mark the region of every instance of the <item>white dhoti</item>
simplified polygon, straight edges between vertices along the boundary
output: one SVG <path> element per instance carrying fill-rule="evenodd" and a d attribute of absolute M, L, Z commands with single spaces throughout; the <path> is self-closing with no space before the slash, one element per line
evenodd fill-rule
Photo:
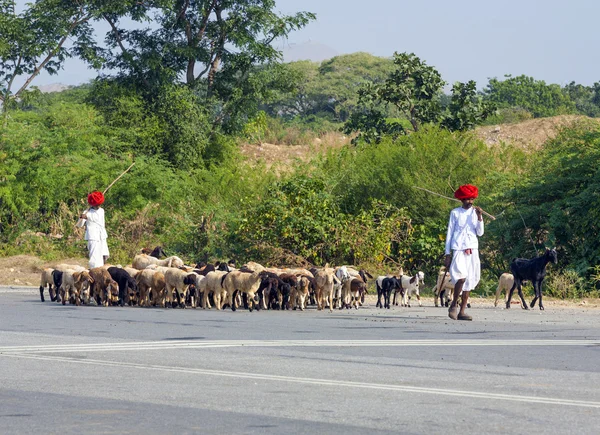
<path fill-rule="evenodd" d="M 89 268 L 100 267 L 104 265 L 104 256 L 109 257 L 109 251 L 106 238 L 102 240 L 88 240 L 87 246 L 89 253 Z"/>
<path fill-rule="evenodd" d="M 467 292 L 472 290 L 476 287 L 480 280 L 480 261 L 477 249 L 471 249 L 472 254 L 467 254 L 463 251 L 458 250 L 454 252 L 453 258 L 450 268 L 451 283 L 455 285 L 457 281 L 461 279 L 465 279 L 465 282 L 463 286 L 463 291 Z"/>

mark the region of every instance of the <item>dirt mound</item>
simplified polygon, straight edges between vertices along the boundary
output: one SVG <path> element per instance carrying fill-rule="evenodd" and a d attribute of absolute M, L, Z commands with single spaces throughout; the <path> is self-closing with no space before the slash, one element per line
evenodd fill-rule
<path fill-rule="evenodd" d="M 562 128 L 571 126 L 577 123 L 587 123 L 600 125 L 600 119 L 589 118 L 584 116 L 572 115 L 564 115 L 546 118 L 539 118 L 513 124 L 503 124 L 491 126 L 480 127 L 475 130 L 477 136 L 491 146 L 499 144 L 503 142 L 517 146 L 527 151 L 536 151 L 540 149 L 544 142 L 555 137 Z"/>
<path fill-rule="evenodd" d="M 508 143 L 531 152 L 539 150 L 545 141 L 556 137 L 561 128 L 578 123 L 588 123 L 592 125 L 600 125 L 600 119 L 589 118 L 584 116 L 572 115 L 564 115 L 554 117 L 533 119 L 518 123 L 478 127 L 474 133 L 488 145 L 493 146 L 502 143 Z M 242 154 L 247 157 L 250 163 L 263 162 L 267 168 L 276 167 L 275 171 L 284 172 L 297 162 L 307 162 L 316 156 L 324 153 L 329 148 L 339 148 L 349 143 L 351 139 L 339 133 L 332 132 L 319 139 L 315 139 L 312 144 L 280 145 L 267 143 L 257 144 L 245 144 L 241 146 Z"/>
<path fill-rule="evenodd" d="M 10 257 L 0 258 L 0 285 L 28 285 L 39 286 L 41 272 L 44 268 L 51 267 L 61 264 L 73 264 L 88 267 L 88 260 L 84 258 L 70 258 L 61 260 L 47 261 L 42 260 L 38 257 L 26 255 L 19 255 Z"/>

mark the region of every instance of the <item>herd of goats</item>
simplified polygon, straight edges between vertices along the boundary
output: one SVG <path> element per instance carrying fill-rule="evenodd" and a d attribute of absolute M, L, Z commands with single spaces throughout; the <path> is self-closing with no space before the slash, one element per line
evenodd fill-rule
<path fill-rule="evenodd" d="M 196 307 L 222 309 L 229 306 L 234 312 L 242 304 L 246 309 L 304 310 L 308 305 L 316 305 L 318 310 L 340 308 L 357 308 L 363 305 L 369 279 L 374 280 L 377 291 L 377 307 L 389 309 L 392 304 L 409 307 L 413 293 L 421 307 L 420 289 L 424 284 L 424 273 L 420 271 L 413 276 L 404 275 L 401 270 L 398 274 L 374 277 L 366 271 L 349 266 L 313 268 L 270 268 L 251 261 L 237 269 L 233 263 L 199 264 L 188 266 L 177 256 L 166 256 L 160 246 L 151 251 L 147 250 L 135 256 L 131 265 L 124 267 L 110 265 L 89 269 L 76 265 L 63 264 L 41 271 L 40 298 L 44 302 L 44 292 L 47 285 L 51 301 L 81 305 L 137 305 L 141 307 Z M 520 287 L 524 280 L 532 280 L 536 296 L 531 305 L 538 299 L 542 310 L 541 283 L 545 275 L 546 264 L 550 261 L 556 262 L 556 250 L 547 250 L 544 255 L 533 260 L 515 259 L 511 265 L 511 273 L 505 273 L 500 277 L 496 295 L 495 307 L 502 289 L 506 292 L 506 307 L 510 309 L 510 298 L 516 287 L 524 309 L 528 309 Z M 439 272 L 434 290 L 436 306 L 448 306 L 453 288 L 448 272 L 443 267 Z"/>

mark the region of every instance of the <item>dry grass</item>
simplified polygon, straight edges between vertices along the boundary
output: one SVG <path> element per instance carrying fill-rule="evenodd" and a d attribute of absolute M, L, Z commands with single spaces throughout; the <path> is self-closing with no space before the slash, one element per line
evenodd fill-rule
<path fill-rule="evenodd" d="M 257 144 L 243 144 L 241 147 L 242 154 L 248 158 L 251 164 L 264 163 L 267 168 L 272 168 L 279 172 L 281 171 L 285 172 L 297 162 L 306 162 L 311 160 L 315 157 L 324 153 L 331 148 L 339 148 L 350 143 L 351 138 L 336 132 L 328 132 L 319 138 L 315 138 L 312 143 L 308 144 L 287 145 L 285 144 L 280 145 L 267 143 Z"/>

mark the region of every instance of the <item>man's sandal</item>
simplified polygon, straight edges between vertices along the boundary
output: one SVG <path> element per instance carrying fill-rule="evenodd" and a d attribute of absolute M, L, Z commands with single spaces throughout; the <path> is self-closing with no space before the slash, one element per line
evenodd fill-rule
<path fill-rule="evenodd" d="M 458 319 L 458 308 L 456 307 L 451 307 L 448 314 L 451 319 L 456 320 Z"/>

